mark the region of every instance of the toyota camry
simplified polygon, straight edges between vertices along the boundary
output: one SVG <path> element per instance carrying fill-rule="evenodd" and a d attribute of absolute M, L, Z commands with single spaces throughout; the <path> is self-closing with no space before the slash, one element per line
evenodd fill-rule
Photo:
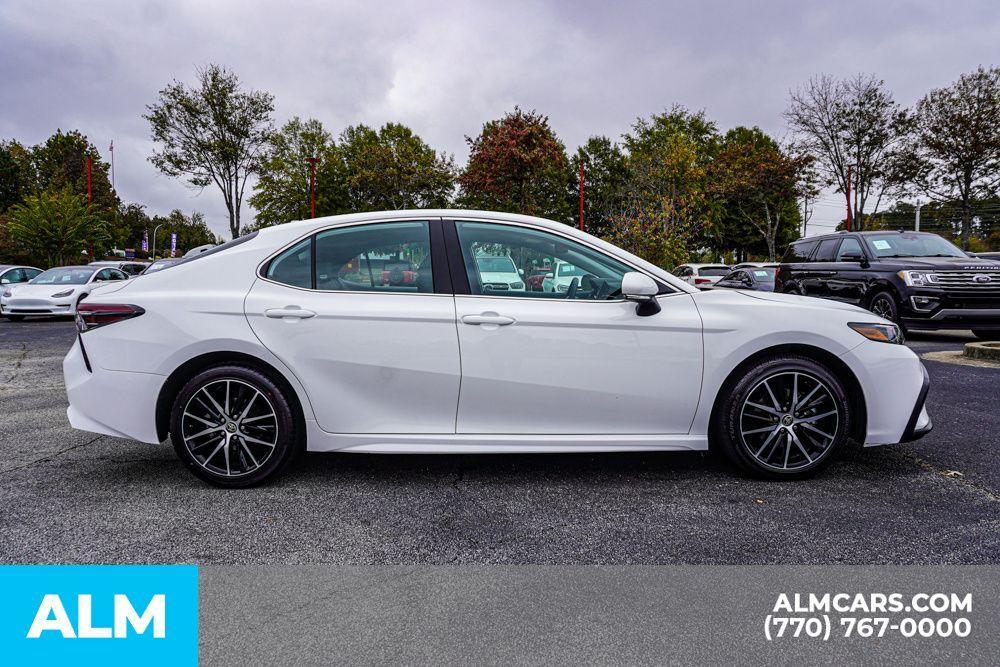
<path fill-rule="evenodd" d="M 76 311 L 80 334 L 64 361 L 70 423 L 80 429 L 152 443 L 170 440 L 180 460 L 199 478 L 219 486 L 249 486 L 274 477 L 302 450 L 377 453 L 688 451 L 713 449 L 751 474 L 775 478 L 802 478 L 826 466 L 849 439 L 870 446 L 914 440 L 932 429 L 924 404 L 929 376 L 894 324 L 858 307 L 801 296 L 739 290 L 701 291 L 632 254 L 564 224 L 515 214 L 427 209 L 318 218 L 262 229 L 178 263 L 171 270 L 93 289 Z M 578 269 L 564 291 L 495 290 L 483 275 L 486 256 L 513 262 L 518 271 L 564 262 Z"/>

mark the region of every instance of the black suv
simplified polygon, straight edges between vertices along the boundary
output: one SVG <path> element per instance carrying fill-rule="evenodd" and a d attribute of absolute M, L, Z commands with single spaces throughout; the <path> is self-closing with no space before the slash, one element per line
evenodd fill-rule
<path fill-rule="evenodd" d="M 977 337 L 990 340 L 1000 339 L 1000 261 L 973 258 L 937 234 L 915 232 L 845 232 L 802 239 L 790 245 L 782 260 L 776 279 L 775 291 L 833 299 L 861 306 L 906 328 L 921 329 L 971 329 Z"/>

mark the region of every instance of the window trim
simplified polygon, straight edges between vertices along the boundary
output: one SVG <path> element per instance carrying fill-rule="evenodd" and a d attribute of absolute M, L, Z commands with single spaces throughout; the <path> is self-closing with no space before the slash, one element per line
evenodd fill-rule
<path fill-rule="evenodd" d="M 370 295 L 374 294 L 416 296 L 452 296 L 450 289 L 450 280 L 442 277 L 443 284 L 439 285 L 439 271 L 445 270 L 436 268 L 438 255 L 435 251 L 435 239 L 443 246 L 439 234 L 435 234 L 434 227 L 440 227 L 442 218 L 434 216 L 418 216 L 414 217 L 377 219 L 329 225 L 309 230 L 283 245 L 260 262 L 256 272 L 257 278 L 269 283 L 291 289 L 320 294 L 359 294 Z M 347 229 L 353 227 L 396 223 L 399 222 L 424 222 L 428 224 L 434 292 L 401 292 L 366 290 L 336 290 L 320 289 L 316 287 L 316 240 L 319 235 L 329 231 Z M 302 287 L 280 282 L 267 277 L 266 273 L 272 260 L 294 246 L 306 239 L 310 239 L 311 265 L 311 287 Z M 442 293 L 441 288 L 450 290 Z M 442 246 L 440 253 L 445 252 Z"/>
<path fill-rule="evenodd" d="M 506 226 L 521 227 L 545 233 L 550 233 L 571 242 L 579 244 L 651 278 L 659 287 L 657 297 L 678 295 L 687 293 L 675 289 L 661 280 L 622 258 L 612 255 L 588 242 L 549 228 L 507 219 L 501 220 L 471 216 L 442 218 L 445 225 L 449 264 L 453 284 L 457 285 L 454 295 L 488 299 L 511 299 L 541 301 L 548 303 L 595 304 L 611 304 L 627 302 L 624 298 L 602 300 L 598 301 L 581 299 L 576 300 L 523 296 L 472 294 L 468 281 L 468 271 L 457 234 L 456 222 L 468 222 Z"/>

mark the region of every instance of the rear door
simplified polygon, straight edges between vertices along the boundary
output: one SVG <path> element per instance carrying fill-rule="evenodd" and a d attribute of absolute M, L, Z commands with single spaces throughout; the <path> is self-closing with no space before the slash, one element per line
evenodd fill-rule
<path fill-rule="evenodd" d="M 634 269 L 596 249 L 551 231 L 514 223 L 456 221 L 454 229 L 445 221 L 451 265 L 461 267 L 453 276 L 462 364 L 462 379 L 457 426 L 458 433 L 525 434 L 688 434 L 699 399 L 703 356 L 701 320 L 690 294 L 675 292 L 659 297 L 662 312 L 648 317 L 637 316 L 636 304 L 620 298 L 621 276 Z M 582 270 L 564 291 L 495 293 L 486 290 L 473 257 L 487 251 L 511 256 L 519 267 L 563 261 Z"/>
<path fill-rule="evenodd" d="M 438 221 L 420 219 L 334 227 L 303 239 L 270 260 L 245 300 L 245 311 L 251 326 L 263 344 L 292 370 L 306 390 L 321 429 L 336 433 L 454 433 L 460 378 L 459 354 L 454 305 Z"/>
<path fill-rule="evenodd" d="M 831 297 L 830 282 L 837 275 L 834 264 L 837 249 L 841 241 L 840 237 L 821 240 L 813 255 L 807 271 L 801 282 L 804 294 L 808 296 L 827 298 Z"/>

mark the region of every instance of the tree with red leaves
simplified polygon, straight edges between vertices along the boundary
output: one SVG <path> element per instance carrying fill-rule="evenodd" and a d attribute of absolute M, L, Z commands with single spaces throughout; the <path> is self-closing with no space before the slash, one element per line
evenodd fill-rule
<path fill-rule="evenodd" d="M 461 189 L 460 204 L 469 207 L 539 216 L 572 224 L 572 211 L 566 196 L 566 184 L 569 177 L 569 165 L 564 146 L 549 126 L 548 118 L 534 111 L 525 112 L 516 106 L 514 110 L 498 120 L 487 121 L 478 137 L 465 137 L 470 147 L 469 163 L 459 178 Z"/>

